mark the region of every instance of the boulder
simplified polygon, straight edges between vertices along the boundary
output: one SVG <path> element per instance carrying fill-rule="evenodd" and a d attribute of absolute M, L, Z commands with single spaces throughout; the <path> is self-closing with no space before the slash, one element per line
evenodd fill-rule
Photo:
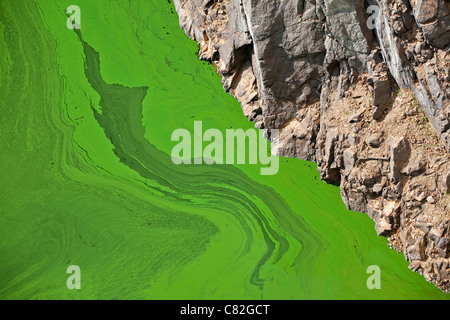
<path fill-rule="evenodd" d="M 404 136 L 399 138 L 394 138 L 390 139 L 389 143 L 390 149 L 390 166 L 389 179 L 394 182 L 398 182 L 401 177 L 401 171 L 408 161 L 410 156 L 411 150 L 410 145 L 408 141 Z"/>

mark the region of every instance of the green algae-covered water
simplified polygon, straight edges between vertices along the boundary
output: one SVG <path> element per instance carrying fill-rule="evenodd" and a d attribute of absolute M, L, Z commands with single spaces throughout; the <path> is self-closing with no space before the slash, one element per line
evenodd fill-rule
<path fill-rule="evenodd" d="M 220 80 L 211 66 L 198 60 L 196 44 L 187 38 L 179 27 L 173 4 L 163 0 L 135 1 L 79 0 L 76 4 L 81 8 L 81 29 L 78 33 L 66 27 L 66 9 L 73 1 L 31 0 L 24 1 L 2 0 L 0 4 L 0 173 L 0 299 L 450 299 L 421 276 L 409 270 L 403 256 L 388 248 L 386 239 L 376 235 L 373 222 L 364 214 L 346 211 L 337 188 L 320 182 L 315 165 L 296 159 L 281 159 L 278 175 L 260 176 L 260 165 L 173 165 L 170 155 L 175 143 L 171 141 L 171 133 L 180 127 L 193 131 L 194 121 L 203 121 L 204 129 L 252 128 L 235 99 L 223 92 Z M 368 290 L 366 268 L 375 264 L 381 268 L 381 290 Z M 78 265 L 81 271 L 81 290 L 69 290 L 66 285 L 69 265 Z"/>

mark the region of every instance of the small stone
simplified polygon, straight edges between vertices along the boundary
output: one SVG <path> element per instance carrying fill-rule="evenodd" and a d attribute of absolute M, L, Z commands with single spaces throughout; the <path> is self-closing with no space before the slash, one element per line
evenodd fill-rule
<path fill-rule="evenodd" d="M 400 179 L 401 175 L 401 170 L 407 163 L 409 159 L 411 152 L 411 148 L 408 140 L 404 137 L 401 138 L 392 138 L 390 141 L 390 170 L 389 177 L 392 181 L 396 182 Z"/>
<path fill-rule="evenodd" d="M 426 196 L 425 192 L 421 192 L 414 198 L 418 201 L 421 202 L 426 198 Z"/>
<path fill-rule="evenodd" d="M 439 240 L 443 235 L 445 230 L 444 229 L 444 228 L 437 227 L 433 227 L 430 231 L 428 237 L 437 243 Z"/>
<path fill-rule="evenodd" d="M 358 136 L 352 132 L 348 135 L 348 140 L 351 146 L 354 146 L 359 143 L 359 136 Z"/>
<path fill-rule="evenodd" d="M 380 133 L 375 133 L 368 137 L 366 141 L 366 144 L 373 148 L 379 148 L 381 144 L 382 140 L 382 134 Z"/>
<path fill-rule="evenodd" d="M 343 154 L 343 158 L 345 170 L 347 171 L 352 169 L 355 165 L 356 157 L 356 153 L 352 150 L 350 149 L 346 149 Z"/>
<path fill-rule="evenodd" d="M 365 108 L 360 108 L 357 112 L 350 117 L 349 122 L 351 123 L 355 123 L 359 122 L 361 117 L 365 111 Z"/>
<path fill-rule="evenodd" d="M 425 172 L 426 170 L 426 164 L 421 157 L 420 159 L 416 159 L 412 164 L 407 170 L 407 174 L 414 177 L 419 175 Z"/>
<path fill-rule="evenodd" d="M 383 190 L 384 186 L 384 184 L 380 184 L 382 183 L 378 184 L 375 184 L 372 189 L 373 192 L 378 194 L 379 193 Z"/>

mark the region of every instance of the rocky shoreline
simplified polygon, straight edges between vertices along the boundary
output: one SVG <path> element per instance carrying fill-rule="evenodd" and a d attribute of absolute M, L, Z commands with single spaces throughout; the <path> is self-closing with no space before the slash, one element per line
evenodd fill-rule
<path fill-rule="evenodd" d="M 363 2 L 337 0 L 174 0 L 181 26 L 187 35 L 200 44 L 200 59 L 211 61 L 223 80 L 224 89 L 237 98 L 246 117 L 261 129 L 280 129 L 280 135 L 270 138 L 273 150 L 280 156 L 300 158 L 316 162 L 323 181 L 340 186 L 342 198 L 349 209 L 366 213 L 375 221 L 377 234 L 388 238 L 391 246 L 404 254 L 412 270 L 422 274 L 445 292 L 450 292 L 450 157 L 448 152 L 450 148 L 450 2 L 442 0 L 370 0 Z"/>

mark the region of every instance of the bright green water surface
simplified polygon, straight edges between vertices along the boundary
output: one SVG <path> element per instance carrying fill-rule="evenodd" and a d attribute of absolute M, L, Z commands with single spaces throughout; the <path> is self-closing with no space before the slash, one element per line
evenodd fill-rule
<path fill-rule="evenodd" d="M 183 128 L 193 131 L 194 120 L 202 120 L 204 129 L 252 128 L 235 100 L 222 90 L 220 80 L 211 66 L 198 60 L 196 44 L 187 38 L 179 26 L 173 4 L 166 0 L 133 1 L 81 0 L 59 1 L 47 0 L 31 1 L 1 0 L 0 8 L 0 299 L 395 299 L 450 299 L 421 276 L 409 270 L 403 256 L 388 248 L 386 239 L 376 235 L 373 222 L 366 215 L 346 211 L 337 188 L 320 182 L 315 165 L 296 159 L 280 159 L 280 172 L 273 176 L 260 176 L 260 165 L 173 165 L 169 154 L 176 143 L 170 141 L 173 130 Z M 66 9 L 71 3 L 81 7 L 81 31 L 76 33 L 66 27 Z M 68 265 L 78 265 L 81 270 L 81 290 L 69 290 L 66 285 Z M 381 267 L 381 290 L 369 290 L 366 284 L 370 264 Z"/>

